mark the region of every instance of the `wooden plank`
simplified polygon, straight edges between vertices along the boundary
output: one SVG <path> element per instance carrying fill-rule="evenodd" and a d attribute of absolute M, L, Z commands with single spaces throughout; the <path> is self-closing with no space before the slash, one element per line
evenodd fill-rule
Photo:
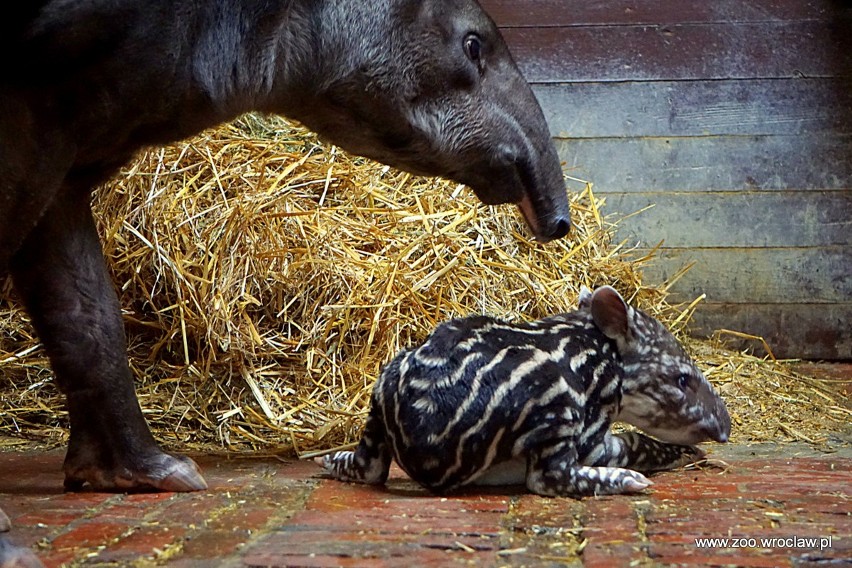
<path fill-rule="evenodd" d="M 480 0 L 481 4 L 500 27 L 538 27 L 584 25 L 662 24 L 744 22 L 760 22 L 786 20 L 828 20 L 837 16 L 838 4 L 825 0 L 753 0 L 746 2 L 739 0 L 662 0 L 639 2 L 635 0 L 597 0 L 568 3 L 564 0 Z"/>
<path fill-rule="evenodd" d="M 827 133 L 852 134 L 852 80 L 834 78 L 650 82 L 606 82 L 534 85 L 534 91 L 544 111 L 552 132 L 557 137 L 609 137 L 741 135 L 800 134 L 819 132 Z"/>
<path fill-rule="evenodd" d="M 502 31 L 524 75 L 532 83 L 708 79 L 822 77 L 849 75 L 852 64 L 849 33 L 841 24 L 809 21 L 753 24 L 689 24 L 665 26 L 604 26 L 537 28 L 509 28 Z"/>
<path fill-rule="evenodd" d="M 597 190 L 597 196 L 606 196 L 607 212 L 627 214 L 641 210 L 650 205 L 654 207 L 621 222 L 617 235 L 641 246 L 652 247 L 663 240 L 665 246 L 675 248 L 706 247 L 799 247 L 852 245 L 852 191 L 821 192 L 815 191 L 764 192 L 760 191 L 671 193 L 605 193 Z"/>
<path fill-rule="evenodd" d="M 852 188 L 852 135 L 827 136 L 818 133 L 793 136 L 719 136 L 672 138 L 556 139 L 557 150 L 570 175 L 593 182 L 599 191 L 724 191 L 742 189 L 784 190 L 788 189 L 809 190 L 825 189 L 830 190 Z"/>
<path fill-rule="evenodd" d="M 763 337 L 768 342 L 776 357 L 833 360 L 852 359 L 852 303 L 827 304 L 709 304 L 700 305 L 690 327 L 692 333 L 699 336 L 706 336 L 721 328 L 744 332 Z M 763 354 L 757 342 L 739 340 L 726 336 L 734 348 L 754 347 L 757 354 Z"/>
<path fill-rule="evenodd" d="M 654 260 L 644 266 L 644 281 L 651 283 L 664 283 L 691 262 L 696 263 L 672 287 L 672 300 L 679 302 L 688 302 L 706 293 L 708 302 L 715 303 L 800 303 L 804 304 L 848 302 L 852 297 L 852 246 L 829 247 L 771 248 L 731 248 L 661 249 Z M 639 250 L 640 255 L 648 250 Z"/>

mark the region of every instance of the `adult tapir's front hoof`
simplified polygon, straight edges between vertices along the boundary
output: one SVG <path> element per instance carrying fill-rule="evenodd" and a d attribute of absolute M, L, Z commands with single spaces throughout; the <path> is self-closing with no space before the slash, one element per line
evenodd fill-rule
<path fill-rule="evenodd" d="M 108 466 L 90 463 L 83 463 L 78 459 L 66 458 L 64 487 L 68 491 L 79 491 L 87 484 L 96 491 L 166 491 L 183 492 L 203 490 L 208 487 L 196 463 L 189 457 L 160 452 L 134 461 L 134 463 Z"/>

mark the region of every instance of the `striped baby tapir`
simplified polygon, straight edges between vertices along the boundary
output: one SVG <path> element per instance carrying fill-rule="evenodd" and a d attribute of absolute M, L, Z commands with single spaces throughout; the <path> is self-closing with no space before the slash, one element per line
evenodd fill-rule
<path fill-rule="evenodd" d="M 724 403 L 676 339 L 657 319 L 627 304 L 614 288 L 605 286 L 593 291 L 582 289 L 578 310 L 528 323 L 510 323 L 481 315 L 442 323 L 420 347 L 401 351 L 382 371 L 372 393 L 371 409 L 357 450 L 332 453 L 317 460 L 333 478 L 379 485 L 386 481 L 392 457 L 411 478 L 430 490 L 440 494 L 468 484 L 495 485 L 523 484 L 534 493 L 551 496 L 630 493 L 640 491 L 652 484 L 642 473 L 672 469 L 700 459 L 705 453 L 693 444 L 711 440 L 726 442 L 730 433 L 730 418 Z M 635 432 L 611 433 L 610 426 L 614 420 L 634 425 L 657 439 Z"/>

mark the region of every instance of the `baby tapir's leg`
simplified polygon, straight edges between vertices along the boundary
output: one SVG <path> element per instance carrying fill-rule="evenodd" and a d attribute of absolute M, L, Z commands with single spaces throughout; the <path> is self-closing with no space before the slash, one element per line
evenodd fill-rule
<path fill-rule="evenodd" d="M 548 496 L 617 494 L 638 492 L 651 485 L 650 481 L 638 472 L 617 467 L 592 467 L 578 464 L 576 448 L 573 438 L 556 442 L 538 451 L 531 452 L 528 456 L 528 464 L 526 484 L 529 490 L 535 493 Z"/>
<path fill-rule="evenodd" d="M 637 432 L 623 432 L 615 434 L 607 434 L 602 444 L 592 452 L 584 462 L 589 465 L 626 467 L 645 472 L 661 471 L 673 469 L 702 459 L 705 454 L 701 449 L 695 446 L 676 445 L 664 443 Z"/>
<path fill-rule="evenodd" d="M 391 461 L 391 453 L 386 440 L 386 430 L 379 411 L 374 404 L 368 418 L 363 436 L 355 451 L 342 451 L 326 455 L 316 460 L 318 464 L 324 467 L 330 475 L 341 480 L 359 482 L 369 484 L 383 484 L 387 479 Z"/>

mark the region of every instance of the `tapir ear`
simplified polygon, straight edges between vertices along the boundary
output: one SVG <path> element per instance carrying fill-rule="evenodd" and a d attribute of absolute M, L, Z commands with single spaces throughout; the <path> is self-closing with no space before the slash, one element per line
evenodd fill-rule
<path fill-rule="evenodd" d="M 630 342 L 629 321 L 629 307 L 617 291 L 609 286 L 604 286 L 595 290 L 591 297 L 591 313 L 596 326 L 608 337 L 615 340 L 621 350 Z"/>
<path fill-rule="evenodd" d="M 582 284 L 579 294 L 578 303 L 578 309 L 587 309 L 591 306 L 592 298 L 592 292 L 589 288 Z"/>

